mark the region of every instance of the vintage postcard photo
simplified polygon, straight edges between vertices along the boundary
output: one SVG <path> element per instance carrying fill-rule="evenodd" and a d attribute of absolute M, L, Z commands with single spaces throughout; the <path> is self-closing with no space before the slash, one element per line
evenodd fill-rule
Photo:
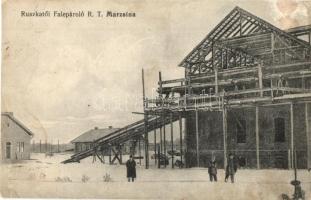
<path fill-rule="evenodd" d="M 311 200 L 311 0 L 89 0 L 2 0 L 2 30 L 1 109 L 0 194 L 1 198 L 42 198 L 101 199 L 164 199 L 191 200 L 195 199 L 230 200 Z"/>

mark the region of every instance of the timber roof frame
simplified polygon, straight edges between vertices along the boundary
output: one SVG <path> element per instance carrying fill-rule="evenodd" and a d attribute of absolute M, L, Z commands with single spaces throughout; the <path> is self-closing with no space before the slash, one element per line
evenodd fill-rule
<path fill-rule="evenodd" d="M 311 50 L 311 46 L 307 42 L 300 39 L 292 35 L 288 32 L 280 29 L 274 26 L 268 22 L 258 17 L 239 7 L 235 7 L 210 33 L 183 59 L 179 66 L 189 68 L 192 64 L 203 63 L 208 61 L 202 61 L 202 55 L 206 55 L 212 51 L 212 47 L 217 41 L 228 38 L 237 36 L 240 31 L 241 36 L 246 35 L 257 33 L 273 33 L 287 41 L 289 41 L 294 44 L 310 50 Z M 244 54 L 246 53 L 234 48 L 233 51 L 239 54 Z M 247 22 L 242 25 L 242 20 L 244 20 Z"/>

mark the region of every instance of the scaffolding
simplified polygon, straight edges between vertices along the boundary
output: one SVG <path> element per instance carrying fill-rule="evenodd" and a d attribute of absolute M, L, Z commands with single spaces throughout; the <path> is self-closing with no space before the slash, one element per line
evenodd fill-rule
<path fill-rule="evenodd" d="M 154 131 L 155 144 L 155 153 L 167 153 L 165 126 L 171 124 L 171 143 L 173 147 L 173 122 L 179 121 L 180 143 L 181 161 L 184 155 L 182 138 L 187 138 L 187 115 L 191 112 L 195 112 L 196 128 L 196 158 L 198 167 L 200 160 L 199 149 L 198 112 L 209 111 L 222 113 L 224 166 L 226 165 L 227 151 L 227 114 L 229 109 L 251 107 L 255 108 L 256 128 L 256 146 L 257 168 L 260 169 L 259 153 L 259 111 L 262 106 L 290 105 L 291 121 L 291 137 L 290 154 L 293 158 L 294 141 L 293 124 L 293 104 L 298 102 L 305 104 L 306 117 L 309 117 L 307 112 L 311 97 L 311 26 L 296 27 L 288 30 L 282 30 L 252 14 L 236 6 L 182 61 L 179 65 L 185 69 L 185 77 L 171 80 L 162 80 L 162 75 L 159 71 L 158 96 L 153 99 L 145 97 L 144 70 L 142 73 L 144 119 L 129 125 L 96 141 L 95 148 L 75 155 L 63 162 L 77 162 L 86 157 L 92 155 L 97 147 L 106 147 L 117 146 L 128 140 L 144 140 L 145 148 L 145 167 L 149 168 L 149 143 L 148 136 L 149 132 Z M 156 129 L 160 129 L 160 144 L 156 144 Z M 310 131 L 306 120 L 307 138 Z M 184 119 L 184 136 L 182 132 L 182 119 Z M 308 39 L 302 41 L 301 36 Z M 308 165 L 311 166 L 311 161 L 308 160 Z M 291 167 L 294 165 L 291 158 Z"/>

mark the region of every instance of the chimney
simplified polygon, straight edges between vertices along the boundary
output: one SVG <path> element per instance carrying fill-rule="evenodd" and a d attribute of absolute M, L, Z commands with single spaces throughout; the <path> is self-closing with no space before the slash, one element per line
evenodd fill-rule
<path fill-rule="evenodd" d="M 110 126 L 107 128 L 111 129 L 114 127 Z"/>
<path fill-rule="evenodd" d="M 98 129 L 97 125 L 95 128 L 94 126 L 94 130 L 98 130 Z"/>

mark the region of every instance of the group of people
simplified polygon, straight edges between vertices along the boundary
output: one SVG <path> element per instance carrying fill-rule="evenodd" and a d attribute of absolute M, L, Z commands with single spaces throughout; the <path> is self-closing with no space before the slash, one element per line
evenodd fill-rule
<path fill-rule="evenodd" d="M 237 163 L 233 155 L 234 154 L 229 154 L 229 156 L 226 168 L 225 177 L 225 182 L 227 182 L 229 177 L 230 177 L 232 183 L 234 183 L 234 177 L 237 170 Z M 214 156 L 212 156 L 212 158 L 210 162 L 209 163 L 208 167 L 208 171 L 211 183 L 212 182 L 214 181 L 217 182 L 217 166 L 216 157 Z"/>
<path fill-rule="evenodd" d="M 237 163 L 233 155 L 234 154 L 229 154 L 229 157 L 227 163 L 225 175 L 225 182 L 227 182 L 229 177 L 230 177 L 232 183 L 234 183 L 234 177 L 237 170 Z M 136 176 L 136 163 L 132 155 L 130 155 L 130 159 L 126 162 L 127 174 L 128 182 L 132 181 L 133 183 Z M 213 182 L 213 181 L 217 182 L 217 166 L 216 157 L 214 156 L 212 156 L 212 158 L 210 162 L 209 163 L 208 170 L 210 181 Z"/>

